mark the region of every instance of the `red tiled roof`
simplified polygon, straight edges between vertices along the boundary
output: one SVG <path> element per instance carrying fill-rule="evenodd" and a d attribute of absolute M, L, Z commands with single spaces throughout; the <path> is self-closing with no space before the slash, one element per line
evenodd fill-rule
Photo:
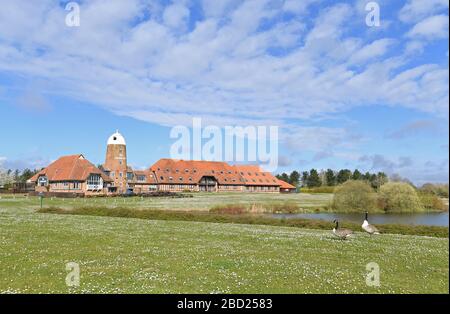
<path fill-rule="evenodd" d="M 47 176 L 49 181 L 85 181 L 90 174 L 100 174 L 105 182 L 113 181 L 107 176 L 99 169 L 80 154 L 77 155 L 63 156 L 39 172 L 30 179 L 31 182 L 36 182 L 39 177 L 43 175 Z"/>
<path fill-rule="evenodd" d="M 283 189 L 296 189 L 296 187 L 282 180 L 278 179 L 277 179 L 280 184 L 280 188 Z"/>
<path fill-rule="evenodd" d="M 259 166 L 231 166 L 225 162 L 185 160 L 161 159 L 149 168 L 155 175 L 158 183 L 167 184 L 198 184 L 203 176 L 209 176 L 214 177 L 220 185 L 255 185 L 278 186 L 279 184 L 277 180 L 272 174 L 262 171 Z"/>
<path fill-rule="evenodd" d="M 154 174 L 149 170 L 136 170 L 132 173 L 134 173 L 134 178 L 133 183 L 138 184 L 156 184 L 157 182 Z M 145 176 L 145 181 L 138 181 L 137 175 L 138 176 Z"/>
<path fill-rule="evenodd" d="M 245 185 L 266 186 L 279 186 L 279 182 L 270 172 L 266 172 L 261 169 L 258 165 L 235 165 L 234 167 L 238 172 L 238 173 L 245 181 Z"/>

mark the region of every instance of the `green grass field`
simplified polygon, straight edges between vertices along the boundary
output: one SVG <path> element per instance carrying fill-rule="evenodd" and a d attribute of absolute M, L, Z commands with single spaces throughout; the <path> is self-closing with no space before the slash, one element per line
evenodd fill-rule
<path fill-rule="evenodd" d="M 332 194 L 306 194 L 298 193 L 288 194 L 240 193 L 193 193 L 194 197 L 190 198 L 177 198 L 155 197 L 143 198 L 139 197 L 123 198 L 105 198 L 77 199 L 45 198 L 42 204 L 46 207 L 52 207 L 73 208 L 89 206 L 126 207 L 149 209 L 180 210 L 208 210 L 217 205 L 230 204 L 239 204 L 248 206 L 262 204 L 276 204 L 295 203 L 300 208 L 306 211 L 312 211 L 326 206 L 331 202 Z M 27 198 L 22 196 L 0 195 L 0 208 L 38 208 L 40 204 L 38 197 L 31 197 Z"/>
<path fill-rule="evenodd" d="M 37 213 L 31 210 L 37 208 L 35 199 L 9 199 L 1 198 L 0 206 L 0 293 L 118 293 L 295 293 L 449 293 L 449 279 L 448 238 L 436 238 L 415 236 L 383 235 L 371 238 L 367 235 L 358 232 L 353 240 L 345 241 L 335 240 L 329 231 L 270 226 L 173 221 Z M 65 268 L 68 261 L 80 264 L 81 282 L 78 288 L 66 287 L 65 280 L 68 273 Z M 370 262 L 376 262 L 380 267 L 381 287 L 366 286 L 366 264 Z M 164 200 L 148 200 L 148 202 L 164 202 Z M 187 199 L 176 199 L 171 201 L 185 201 Z"/>

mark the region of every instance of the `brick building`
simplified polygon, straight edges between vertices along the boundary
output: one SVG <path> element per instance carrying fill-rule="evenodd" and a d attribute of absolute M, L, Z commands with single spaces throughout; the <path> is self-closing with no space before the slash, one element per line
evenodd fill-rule
<path fill-rule="evenodd" d="M 84 195 L 101 195 L 107 193 L 107 187 L 112 181 L 105 173 L 90 162 L 83 156 L 83 155 L 80 154 L 76 155 L 64 156 L 55 161 L 32 177 L 29 181 L 35 185 L 35 191 L 40 192 L 65 193 L 70 193 Z"/>
<path fill-rule="evenodd" d="M 100 170 L 85 159 L 83 155 L 75 155 L 62 157 L 34 176 L 31 180 L 36 186 L 36 191 L 65 192 L 78 192 L 86 195 L 134 193 L 138 194 L 156 191 L 166 191 L 177 192 L 188 191 L 211 192 L 252 192 L 269 193 L 290 192 L 295 191 L 295 187 L 274 177 L 271 173 L 263 171 L 258 165 L 231 165 L 225 162 L 184 160 L 177 160 L 164 158 L 159 160 L 146 170 L 133 170 L 127 163 L 127 151 L 125 138 L 117 131 L 108 138 L 105 161 Z"/>

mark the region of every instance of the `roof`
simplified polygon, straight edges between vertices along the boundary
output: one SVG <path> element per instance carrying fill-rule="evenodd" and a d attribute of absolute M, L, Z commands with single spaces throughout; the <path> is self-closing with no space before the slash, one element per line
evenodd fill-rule
<path fill-rule="evenodd" d="M 40 176 L 46 176 L 49 181 L 85 181 L 90 174 L 97 174 L 101 175 L 103 180 L 109 182 L 112 180 L 107 176 L 98 168 L 93 164 L 83 157 L 85 156 L 81 154 L 74 155 L 64 156 L 58 159 L 42 170 L 35 175 L 29 180 L 32 182 L 36 182 Z"/>
<path fill-rule="evenodd" d="M 132 173 L 134 173 L 134 177 L 132 183 L 139 184 L 156 184 L 157 182 L 157 181 L 154 174 L 149 170 L 136 170 Z M 145 177 L 145 180 L 143 181 L 138 180 L 138 176 L 142 176 Z"/>
<path fill-rule="evenodd" d="M 107 142 L 107 145 L 126 145 L 126 143 L 124 138 L 117 130 L 116 132 L 112 134 L 109 138 Z"/>
<path fill-rule="evenodd" d="M 280 184 L 280 188 L 283 189 L 296 189 L 296 187 L 282 180 L 278 179 L 278 181 Z"/>
<path fill-rule="evenodd" d="M 278 180 L 269 172 L 264 171 L 257 165 L 237 165 L 233 166 L 237 171 L 239 175 L 243 178 L 246 185 L 266 186 L 269 185 L 274 186 L 278 186 L 279 184 Z"/>
<path fill-rule="evenodd" d="M 149 168 L 155 175 L 158 183 L 167 184 L 198 184 L 203 177 L 214 177 L 220 185 L 266 185 L 278 186 L 279 184 L 276 178 L 271 174 L 267 172 L 263 172 L 258 166 L 232 166 L 225 162 L 166 159 L 161 159 Z"/>

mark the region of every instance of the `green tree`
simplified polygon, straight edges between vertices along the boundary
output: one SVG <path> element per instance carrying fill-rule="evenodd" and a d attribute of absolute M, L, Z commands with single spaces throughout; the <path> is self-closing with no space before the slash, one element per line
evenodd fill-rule
<path fill-rule="evenodd" d="M 36 172 L 36 170 L 33 171 L 27 168 L 28 169 L 23 170 L 22 175 L 21 173 L 19 181 L 21 182 L 25 182 L 33 176 Z"/>
<path fill-rule="evenodd" d="M 385 184 L 380 187 L 379 192 L 381 204 L 385 211 L 390 212 L 419 212 L 425 210 L 421 202 L 416 190 L 409 184 L 404 182 L 390 182 Z"/>
<path fill-rule="evenodd" d="M 307 171 L 303 171 L 302 174 L 301 178 L 302 186 L 306 186 L 308 185 L 309 173 Z"/>
<path fill-rule="evenodd" d="M 280 177 L 280 179 L 286 182 L 289 182 L 289 177 L 287 173 L 282 173 Z"/>
<path fill-rule="evenodd" d="M 20 180 L 20 172 L 17 168 L 14 172 L 13 178 L 14 182 L 19 182 Z"/>
<path fill-rule="evenodd" d="M 372 212 L 377 211 L 377 199 L 375 191 L 371 187 L 368 182 L 363 181 L 359 180 L 349 180 L 344 183 L 336 188 L 333 198 L 333 207 L 337 210 L 345 212 L 360 212 L 362 213 L 366 211 Z"/>
<path fill-rule="evenodd" d="M 299 184 L 300 179 L 300 175 L 298 171 L 294 170 L 295 171 L 292 171 L 289 177 L 289 183 L 297 187 Z"/>
<path fill-rule="evenodd" d="M 331 169 L 327 169 L 326 174 L 325 173 L 326 178 L 327 186 L 335 186 L 336 184 L 336 177 L 335 172 Z"/>
<path fill-rule="evenodd" d="M 321 186 L 321 180 L 318 171 L 315 169 L 311 169 L 309 173 L 308 179 L 307 183 L 308 187 L 317 187 Z"/>
<path fill-rule="evenodd" d="M 349 180 L 350 180 L 351 176 L 352 176 L 352 172 L 350 170 L 346 169 L 343 169 L 339 171 L 336 178 L 338 184 L 341 184 Z"/>
<path fill-rule="evenodd" d="M 363 176 L 361 172 L 357 169 L 355 169 L 352 175 L 352 180 L 359 180 L 363 179 Z"/>

